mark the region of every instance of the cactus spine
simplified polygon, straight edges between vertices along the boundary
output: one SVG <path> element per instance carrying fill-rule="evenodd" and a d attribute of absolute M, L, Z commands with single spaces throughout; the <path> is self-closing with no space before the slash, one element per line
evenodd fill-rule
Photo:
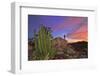
<path fill-rule="evenodd" d="M 51 39 L 52 41 L 52 36 L 50 30 L 49 32 L 48 28 L 42 25 L 39 30 L 38 33 L 37 39 L 35 36 L 35 44 L 36 54 L 36 58 L 37 60 L 41 60 L 41 59 L 43 60 L 47 60 L 53 58 L 55 54 L 55 51 L 53 47 L 52 48 L 52 43 Z"/>

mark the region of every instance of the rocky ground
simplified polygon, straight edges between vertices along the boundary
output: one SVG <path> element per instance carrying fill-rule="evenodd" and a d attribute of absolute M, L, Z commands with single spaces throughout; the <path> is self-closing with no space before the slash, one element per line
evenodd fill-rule
<path fill-rule="evenodd" d="M 88 47 L 87 49 L 88 43 L 83 41 L 82 42 L 70 43 L 69 43 L 65 40 L 61 38 L 58 38 L 54 39 L 53 43 L 54 41 L 54 45 L 53 45 L 56 49 L 57 53 L 54 59 L 69 59 L 82 58 L 87 58 L 88 56 Z"/>
<path fill-rule="evenodd" d="M 56 38 L 51 41 L 53 42 L 53 46 L 56 50 L 55 49 L 56 53 L 56 54 L 54 58 L 51 59 L 73 59 L 84 58 L 88 58 L 88 42 L 83 41 L 79 42 L 72 43 L 68 43 L 67 40 L 63 39 L 59 37 Z M 34 51 L 34 43 L 30 41 L 28 44 L 28 59 L 31 60 L 32 60 L 32 58 L 34 53 L 33 49 Z"/>

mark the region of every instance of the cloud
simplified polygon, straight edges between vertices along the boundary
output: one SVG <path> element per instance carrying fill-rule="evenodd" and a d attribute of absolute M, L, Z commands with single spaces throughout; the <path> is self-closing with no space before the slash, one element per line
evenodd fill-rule
<path fill-rule="evenodd" d="M 82 17 L 67 17 L 69 18 L 64 18 L 64 21 L 58 25 L 55 25 L 53 28 L 53 30 L 62 30 L 66 28 L 69 28 L 78 26 L 78 24 L 79 24 L 85 19 Z"/>
<path fill-rule="evenodd" d="M 75 39 L 84 40 L 82 41 L 87 41 L 88 34 L 86 30 L 85 32 L 79 32 L 73 33 L 69 35 L 68 34 L 68 38 Z"/>

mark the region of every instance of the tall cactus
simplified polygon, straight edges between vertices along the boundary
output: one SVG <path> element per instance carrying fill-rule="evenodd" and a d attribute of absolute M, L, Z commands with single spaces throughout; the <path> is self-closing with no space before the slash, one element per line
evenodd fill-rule
<path fill-rule="evenodd" d="M 53 58 L 55 56 L 55 52 L 56 52 L 52 46 L 52 38 L 51 31 L 46 27 L 42 25 L 39 30 L 38 32 L 38 36 L 35 40 L 35 44 L 36 48 L 35 46 L 36 52 L 36 59 L 41 60 L 42 59 L 43 60 L 47 60 Z"/>

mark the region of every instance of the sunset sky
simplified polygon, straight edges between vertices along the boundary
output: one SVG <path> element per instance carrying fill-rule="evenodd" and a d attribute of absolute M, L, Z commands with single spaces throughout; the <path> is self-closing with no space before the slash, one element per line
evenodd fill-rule
<path fill-rule="evenodd" d="M 33 36 L 33 32 L 34 30 L 38 31 L 40 26 L 42 25 L 40 24 L 43 24 L 48 27 L 51 27 L 53 37 L 55 38 L 56 37 L 62 37 L 62 39 L 65 34 L 66 36 L 66 40 L 70 41 L 68 42 L 83 41 L 87 41 L 88 27 L 88 18 L 86 17 L 69 16 L 52 16 L 48 15 L 50 16 L 44 15 L 28 15 L 28 38 L 32 38 Z"/>

